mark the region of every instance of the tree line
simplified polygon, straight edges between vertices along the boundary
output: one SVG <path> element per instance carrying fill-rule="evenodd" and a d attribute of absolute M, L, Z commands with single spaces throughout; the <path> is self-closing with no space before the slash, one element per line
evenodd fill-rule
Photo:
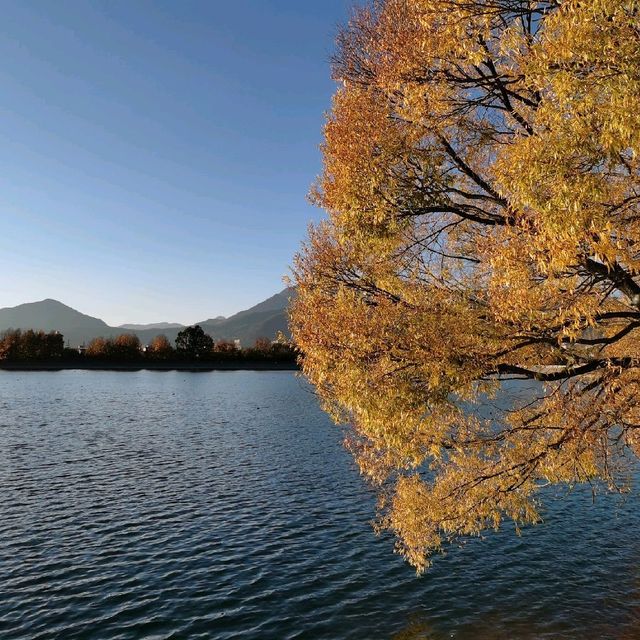
<path fill-rule="evenodd" d="M 49 332 L 29 330 L 24 331 L 11 329 L 3 333 L 0 342 L 0 360 L 9 361 L 27 361 L 60 359 L 64 357 L 64 339 L 62 334 L 58 332 Z"/>
<path fill-rule="evenodd" d="M 96 363 L 177 362 L 255 362 L 294 363 L 296 359 L 295 349 L 283 336 L 274 341 L 260 337 L 250 348 L 241 348 L 234 342 L 227 340 L 216 341 L 197 324 L 179 332 L 174 346 L 166 336 L 161 334 L 154 337 L 148 345 L 143 345 L 137 335 L 124 333 L 114 337 L 98 337 L 91 340 L 85 348 L 74 348 L 64 347 L 64 335 L 56 331 L 49 332 L 30 330 L 11 329 L 0 334 L 0 361 L 17 362 L 83 361 Z"/>

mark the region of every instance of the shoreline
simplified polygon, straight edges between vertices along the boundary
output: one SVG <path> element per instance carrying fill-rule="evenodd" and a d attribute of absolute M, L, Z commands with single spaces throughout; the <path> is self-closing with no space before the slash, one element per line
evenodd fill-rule
<path fill-rule="evenodd" d="M 284 362 L 254 362 L 218 362 L 186 363 L 180 362 L 110 363 L 62 362 L 58 363 L 44 362 L 10 362 L 0 363 L 0 370 L 11 371 L 48 371 L 71 370 L 89 370 L 120 371 L 124 372 L 148 370 L 155 371 L 227 371 L 242 370 L 265 371 L 296 371 L 300 368 L 296 363 Z"/>

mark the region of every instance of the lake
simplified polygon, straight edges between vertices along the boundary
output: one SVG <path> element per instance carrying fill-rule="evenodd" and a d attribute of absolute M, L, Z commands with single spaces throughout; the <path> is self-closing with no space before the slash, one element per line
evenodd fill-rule
<path fill-rule="evenodd" d="M 600 496 L 593 505 L 590 492 L 582 489 L 551 503 L 544 525 L 526 529 L 519 538 L 510 529 L 450 550 L 421 578 L 393 552 L 393 540 L 375 536 L 371 528 L 375 500 L 341 445 L 342 434 L 321 412 L 311 388 L 291 372 L 129 372 L 63 371 L 59 372 L 0 372 L 0 638 L 8 639 L 311 639 L 476 640 L 554 638 L 640 638 L 640 504 L 635 494 L 627 498 Z"/>

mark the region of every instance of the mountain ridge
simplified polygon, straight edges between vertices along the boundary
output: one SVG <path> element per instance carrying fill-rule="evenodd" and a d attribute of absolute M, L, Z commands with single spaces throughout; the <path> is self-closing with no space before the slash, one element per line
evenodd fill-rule
<path fill-rule="evenodd" d="M 161 332 L 170 340 L 174 342 L 178 332 L 185 326 L 178 323 L 153 323 L 149 325 L 137 325 L 133 323 L 119 326 L 110 326 L 102 320 L 82 313 L 57 300 L 47 298 L 43 300 L 0 309 L 0 331 L 11 329 L 58 331 L 64 335 L 66 344 L 72 347 L 84 344 L 97 337 L 113 337 L 123 332 L 136 334 L 144 345 Z M 250 346 L 257 338 L 264 337 L 273 339 L 279 331 L 289 336 L 288 323 L 286 310 L 290 299 L 295 293 L 293 289 L 288 288 L 247 309 L 239 312 L 227 318 L 222 317 L 212 318 L 197 323 L 216 340 L 240 340 L 243 346 Z"/>
<path fill-rule="evenodd" d="M 137 324 L 136 323 L 122 324 L 115 327 L 119 329 L 130 330 L 139 330 L 154 329 L 158 330 L 178 328 L 182 328 L 188 325 L 178 323 L 161 322 L 157 323 Z"/>

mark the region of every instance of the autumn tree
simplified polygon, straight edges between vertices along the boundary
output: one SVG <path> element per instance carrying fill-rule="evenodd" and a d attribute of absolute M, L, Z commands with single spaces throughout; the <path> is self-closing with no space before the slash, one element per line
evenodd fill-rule
<path fill-rule="evenodd" d="M 85 352 L 88 357 L 100 359 L 108 359 L 116 361 L 131 361 L 140 358 L 141 354 L 141 346 L 139 338 L 133 334 L 121 334 L 113 338 L 108 338 L 98 337 L 90 341 Z"/>
<path fill-rule="evenodd" d="M 259 352 L 268 353 L 271 351 L 272 344 L 271 343 L 272 341 L 265 337 L 260 337 L 256 339 L 254 345 L 254 349 Z"/>
<path fill-rule="evenodd" d="M 10 361 L 14 361 L 20 359 L 20 355 L 21 349 L 20 350 L 22 332 L 19 330 L 10 329 L 3 332 L 0 338 L 0 359 Z"/>
<path fill-rule="evenodd" d="M 146 353 L 151 357 L 155 359 L 168 359 L 174 354 L 174 350 L 170 342 L 166 336 L 161 334 L 154 337 L 148 346 Z"/>
<path fill-rule="evenodd" d="M 595 487 L 618 488 L 625 454 L 640 452 L 640 346 L 640 5 L 634 0 L 385 0 L 358 11 L 339 35 L 333 70 L 339 84 L 326 125 L 323 148 L 324 170 L 311 196 L 327 213 L 327 220 L 312 230 L 293 267 L 298 294 L 292 309 L 292 328 L 305 370 L 334 419 L 351 424 L 348 442 L 363 473 L 380 487 L 380 527 L 396 533 L 398 549 L 419 571 L 449 542 L 499 526 L 507 518 L 518 525 L 538 521 L 541 486 L 589 482 Z M 504 394 L 527 384 L 521 400 Z"/>
<path fill-rule="evenodd" d="M 141 357 L 141 344 L 137 335 L 133 334 L 121 334 L 112 340 L 110 345 L 109 354 L 114 360 L 124 361 L 135 360 Z"/>
<path fill-rule="evenodd" d="M 0 359 L 11 361 L 29 360 L 42 361 L 61 358 L 64 350 L 64 337 L 58 332 L 51 332 L 37 331 L 30 329 L 23 331 L 19 329 L 5 331 L 0 337 Z"/>
<path fill-rule="evenodd" d="M 272 347 L 271 340 L 265 337 L 258 337 L 255 341 L 253 346 L 242 350 L 242 355 L 245 359 L 257 361 L 267 361 L 272 359 L 273 352 Z"/>
<path fill-rule="evenodd" d="M 260 361 L 268 361 L 281 364 L 288 363 L 295 364 L 296 360 L 296 353 L 291 343 L 280 333 L 274 341 L 264 337 L 257 338 L 253 347 L 247 348 L 242 350 L 242 354 L 245 359 Z"/>
<path fill-rule="evenodd" d="M 86 356 L 93 358 L 102 358 L 108 356 L 108 341 L 102 337 L 98 337 L 91 340 L 88 344 L 85 351 Z"/>
<path fill-rule="evenodd" d="M 204 358 L 210 354 L 213 346 L 213 339 L 198 325 L 187 327 L 179 332 L 176 338 L 176 351 L 180 354 L 189 358 L 196 359 Z"/>
<path fill-rule="evenodd" d="M 215 343 L 212 352 L 215 357 L 223 359 L 235 359 L 240 355 L 240 351 L 237 346 L 235 342 L 228 340 L 220 340 Z"/>

